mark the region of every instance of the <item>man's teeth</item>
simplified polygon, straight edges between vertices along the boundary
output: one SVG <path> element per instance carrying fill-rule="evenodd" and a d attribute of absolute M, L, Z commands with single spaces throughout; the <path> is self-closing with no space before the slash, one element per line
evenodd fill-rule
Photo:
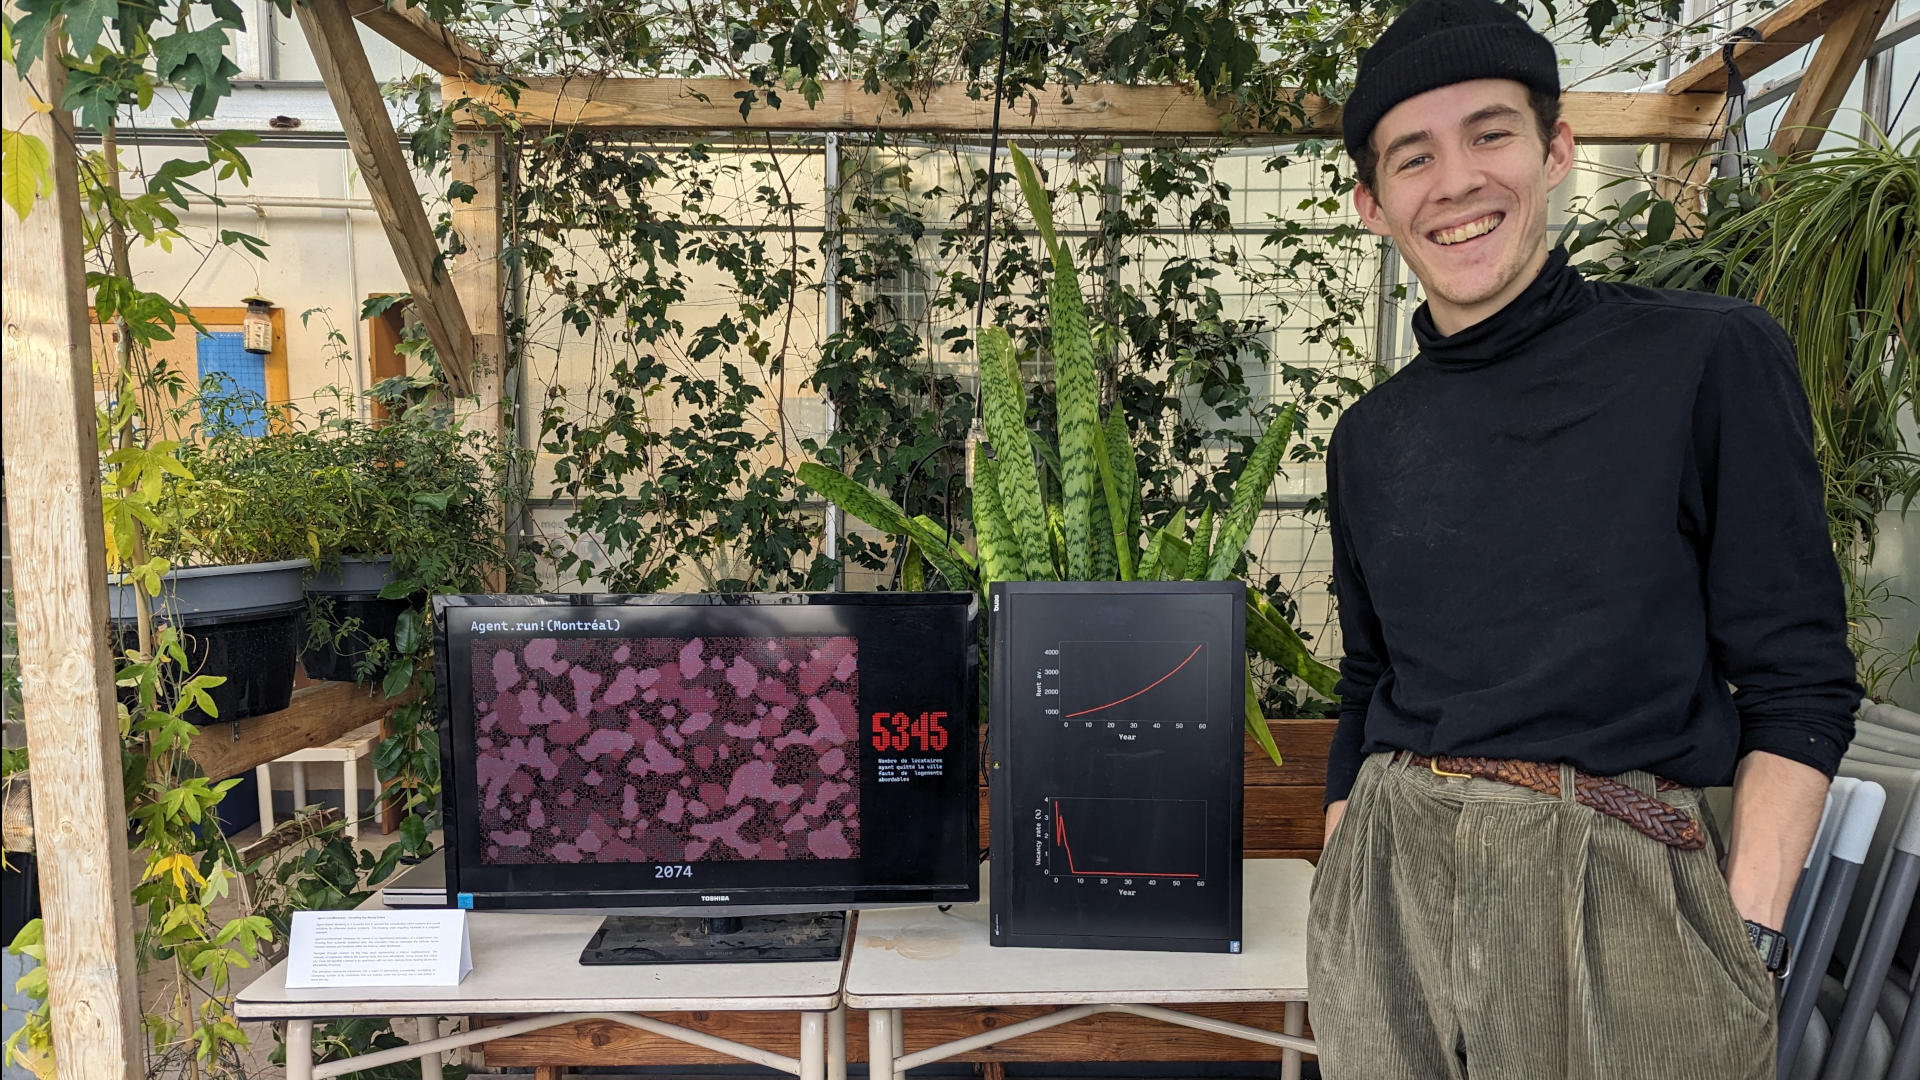
<path fill-rule="evenodd" d="M 1431 234 L 1432 238 L 1441 245 L 1453 245 L 1486 234 L 1498 226 L 1505 219 L 1503 214 L 1494 214 L 1452 229 L 1438 230 Z"/>

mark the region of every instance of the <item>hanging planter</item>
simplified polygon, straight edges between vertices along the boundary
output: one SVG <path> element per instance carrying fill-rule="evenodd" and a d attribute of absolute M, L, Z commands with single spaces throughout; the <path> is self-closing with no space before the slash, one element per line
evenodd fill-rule
<path fill-rule="evenodd" d="M 226 682 L 207 691 L 219 713 L 215 718 L 193 708 L 182 715 L 193 723 L 227 722 L 278 711 L 288 707 L 293 686 L 296 655 L 305 624 L 306 603 L 301 584 L 310 561 L 298 559 L 224 566 L 196 567 L 172 571 L 163 577 L 160 595 L 151 598 L 155 621 L 181 630 L 189 673 L 226 677 Z M 117 638 L 125 648 L 135 637 L 136 602 L 133 584 L 117 578 L 109 584 L 110 613 Z"/>
<path fill-rule="evenodd" d="M 359 681 L 358 669 L 370 652 L 377 651 L 380 643 L 392 643 L 397 620 L 412 602 L 406 598 L 383 598 L 382 591 L 395 580 L 392 555 L 341 558 L 337 568 L 314 571 L 306 581 L 305 592 L 308 603 L 305 649 L 301 656 L 301 664 L 310 679 L 330 681 Z"/>

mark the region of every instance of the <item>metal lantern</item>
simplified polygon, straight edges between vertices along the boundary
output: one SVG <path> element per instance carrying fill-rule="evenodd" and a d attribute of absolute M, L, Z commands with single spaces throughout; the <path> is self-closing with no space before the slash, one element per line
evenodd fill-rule
<path fill-rule="evenodd" d="M 244 323 L 243 347 L 247 352 L 264 355 L 272 352 L 274 339 L 272 319 L 273 304 L 262 296 L 250 296 L 245 299 L 247 307 Z"/>

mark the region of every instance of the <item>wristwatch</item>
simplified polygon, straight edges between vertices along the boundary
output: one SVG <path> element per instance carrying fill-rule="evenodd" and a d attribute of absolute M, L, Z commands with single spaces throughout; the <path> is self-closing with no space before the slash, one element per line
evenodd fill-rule
<path fill-rule="evenodd" d="M 1786 970 L 1792 950 L 1784 932 L 1771 929 L 1751 920 L 1744 921 L 1751 942 L 1769 974 L 1778 977 Z"/>

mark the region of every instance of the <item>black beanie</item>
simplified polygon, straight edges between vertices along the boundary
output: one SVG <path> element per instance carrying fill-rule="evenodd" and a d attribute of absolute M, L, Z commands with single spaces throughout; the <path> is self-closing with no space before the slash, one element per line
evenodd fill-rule
<path fill-rule="evenodd" d="M 1511 79 L 1541 92 L 1559 94 L 1558 61 L 1551 42 L 1495 0 L 1419 0 L 1390 25 L 1361 58 L 1355 87 L 1342 112 L 1343 139 L 1350 156 L 1364 147 L 1381 118 L 1399 103 L 1422 93 L 1459 82 L 1485 78 Z"/>

